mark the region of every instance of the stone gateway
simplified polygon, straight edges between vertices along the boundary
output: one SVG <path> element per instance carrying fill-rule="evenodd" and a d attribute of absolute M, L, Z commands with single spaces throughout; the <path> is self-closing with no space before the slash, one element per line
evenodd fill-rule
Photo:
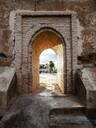
<path fill-rule="evenodd" d="M 0 0 L 0 128 L 48 128 L 52 128 L 56 127 L 61 128 L 78 128 L 96 128 L 96 0 L 4 0 Z M 54 66 L 54 71 L 40 74 L 40 68 L 43 67 L 43 69 L 49 71 L 50 63 L 47 63 L 44 65 L 40 63 L 40 55 L 48 49 L 53 51 L 56 55 L 56 59 L 57 67 Z M 53 58 L 48 62 L 52 62 L 55 66 L 55 60 L 53 63 Z M 49 82 L 52 76 L 53 81 Z M 42 80 L 46 80 L 42 82 Z M 48 81 L 45 83 L 43 82 Z"/>
<path fill-rule="evenodd" d="M 77 30 L 78 32 L 77 25 L 77 15 L 75 12 L 65 11 L 52 11 L 54 12 L 48 11 L 38 11 L 40 12 L 25 11 L 21 10 L 23 11 L 16 11 L 15 14 L 15 23 L 14 21 L 15 26 L 13 30 L 15 35 L 14 39 L 16 44 L 14 48 L 16 53 L 15 58 L 15 66 L 17 70 L 18 88 L 21 93 L 25 92 L 27 93 L 32 92 L 32 87 L 33 89 L 33 90 L 37 88 L 34 86 L 38 86 L 38 74 L 39 74 L 38 67 L 38 55 L 39 57 L 41 51 L 47 48 L 54 47 L 54 48 L 59 44 L 61 43 L 63 45 L 64 55 L 62 55 L 64 60 L 63 70 L 64 68 L 64 73 L 62 72 L 61 74 L 64 80 L 61 81 L 64 81 L 64 92 L 69 93 L 74 93 L 74 74 L 77 68 L 77 48 L 76 44 L 78 43 L 77 40 Z M 43 44 L 45 40 L 46 44 Z M 38 73 L 36 74 L 36 70 Z M 34 76 L 35 74 L 37 78 Z M 50 42 L 47 41 L 51 40 L 50 41 Z M 36 59 L 37 56 L 37 61 Z"/>

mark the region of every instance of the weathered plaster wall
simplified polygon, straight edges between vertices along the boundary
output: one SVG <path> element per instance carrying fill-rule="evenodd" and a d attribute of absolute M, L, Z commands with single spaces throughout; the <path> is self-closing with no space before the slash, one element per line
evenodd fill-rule
<path fill-rule="evenodd" d="M 79 55 L 85 56 L 85 57 L 83 57 L 86 61 L 86 57 L 88 58 L 88 56 L 90 61 L 90 54 L 95 54 L 96 50 L 96 14 L 96 1 L 94 0 L 42 0 L 33 0 L 35 1 L 29 0 L 30 1 L 24 0 L 9 0 L 3 1 L 5 0 L 0 0 L 0 52 L 3 52 L 7 54 L 8 55 L 10 55 L 10 52 L 12 52 L 12 50 L 10 50 L 11 44 L 9 38 L 10 40 L 10 36 L 11 32 L 9 28 L 9 16 L 11 11 L 19 9 L 34 10 L 69 10 L 73 10 L 77 12 L 78 13 L 79 23 L 80 21 L 80 26 L 79 28 L 81 31 L 80 37 L 78 37 L 80 44 L 76 44 L 78 45 L 82 47 L 83 47 L 81 51 L 80 49 Z M 92 57 L 94 55 L 91 55 L 91 58 L 95 60 L 96 58 Z"/>

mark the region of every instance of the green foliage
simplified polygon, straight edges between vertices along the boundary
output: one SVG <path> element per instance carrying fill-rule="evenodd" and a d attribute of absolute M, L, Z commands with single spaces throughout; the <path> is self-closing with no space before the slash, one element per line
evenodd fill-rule
<path fill-rule="evenodd" d="M 53 61 L 49 61 L 49 62 L 50 74 L 52 72 L 54 67 L 55 67 L 55 65 Z"/>

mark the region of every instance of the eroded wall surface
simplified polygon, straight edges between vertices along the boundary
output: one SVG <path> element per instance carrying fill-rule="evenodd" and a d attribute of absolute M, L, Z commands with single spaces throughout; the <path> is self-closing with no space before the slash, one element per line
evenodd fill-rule
<path fill-rule="evenodd" d="M 14 31 L 11 30 L 14 30 L 14 21 L 15 19 L 10 18 L 10 14 L 11 12 L 19 9 L 20 10 L 24 10 L 43 11 L 41 10 L 48 11 L 54 11 L 58 10 L 59 11 L 63 11 L 68 10 L 77 12 L 78 26 L 77 37 L 76 37 L 78 41 L 76 46 L 74 46 L 78 48 L 78 58 L 81 62 L 82 63 L 84 62 L 91 63 L 95 64 L 96 62 L 96 1 L 94 0 L 42 0 L 33 0 L 35 1 L 29 0 L 9 0 L 3 1 L 5 0 L 0 0 L 0 53 L 4 53 L 8 56 L 9 56 L 14 60 L 16 53 L 14 47 L 16 45 L 15 42 Z M 29 75 L 30 74 L 26 75 L 26 67 L 28 67 L 28 64 L 24 62 L 28 61 L 27 60 L 27 56 L 25 53 L 27 49 L 25 48 L 24 47 L 26 47 L 26 44 L 23 45 L 24 49 L 21 55 L 18 54 L 17 58 L 19 58 L 19 56 L 21 56 L 23 64 L 24 64 L 23 68 L 21 67 L 18 68 L 19 64 L 17 64 L 17 68 L 20 75 L 22 72 L 22 78 L 28 80 L 22 83 L 21 84 L 21 85 L 28 84 Z M 24 90 L 27 90 L 28 86 L 24 87 Z M 17 61 L 21 64 L 22 64 L 20 59 Z M 22 58 L 23 54 L 24 54 L 25 59 Z M 22 43 L 21 45 L 20 43 L 19 47 L 22 47 Z M 20 76 L 17 77 L 21 80 Z M 72 39 L 69 36 L 70 40 Z M 72 61 L 75 62 L 75 60 Z"/>
<path fill-rule="evenodd" d="M 0 52 L 3 52 L 11 56 L 12 54 L 12 50 L 11 45 L 12 47 L 12 43 L 10 40 L 10 36 L 11 32 L 9 26 L 9 16 L 11 11 L 19 9 L 34 10 L 69 10 L 76 11 L 78 15 L 79 21 L 80 22 L 79 25 L 81 25 L 77 28 L 81 30 L 80 35 L 78 38 L 79 42 L 77 45 L 79 45 L 80 51 L 79 50 L 79 55 L 85 56 L 84 60 L 85 59 L 86 61 L 86 56 L 90 61 L 90 54 L 95 54 L 96 50 L 96 14 L 96 1 L 94 0 L 42 0 L 44 1 L 38 0 L 33 0 L 35 1 L 29 0 L 30 1 L 24 0 L 9 0 L 3 1 L 5 0 L 0 0 Z M 95 61 L 94 57 L 91 56 L 91 58 Z"/>

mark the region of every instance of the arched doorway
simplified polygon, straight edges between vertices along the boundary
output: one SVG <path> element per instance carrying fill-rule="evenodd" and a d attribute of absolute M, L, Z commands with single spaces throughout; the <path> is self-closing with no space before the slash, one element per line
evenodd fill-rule
<path fill-rule="evenodd" d="M 60 94 L 61 91 L 60 90 L 58 84 L 58 79 L 57 72 L 58 74 L 57 69 L 57 55 L 55 51 L 56 50 L 51 49 L 47 49 L 45 50 L 40 54 L 39 59 L 39 81 L 40 87 L 46 90 L 47 91 L 49 91 L 56 94 Z"/>
<path fill-rule="evenodd" d="M 33 77 L 32 68 L 32 64 L 34 63 L 32 60 L 32 56 L 34 51 L 32 51 L 33 49 L 33 43 L 36 42 L 37 38 L 36 40 L 37 36 L 39 38 L 41 34 L 40 33 L 48 31 L 50 34 L 50 39 L 49 43 L 51 41 L 55 42 L 53 47 L 55 46 L 56 42 L 58 42 L 57 45 L 61 44 L 63 45 L 64 59 L 64 89 L 65 93 L 69 94 L 73 94 L 75 91 L 75 74 L 78 66 L 77 63 L 77 55 L 78 33 L 77 14 L 74 12 L 68 10 L 64 11 L 56 11 L 52 12 L 48 11 L 35 11 L 37 12 L 31 11 L 26 11 L 17 10 L 13 18 L 17 19 L 15 20 L 14 21 L 14 26 L 12 30 L 12 38 L 14 42 L 14 45 L 12 45 L 15 54 L 14 55 L 14 60 L 12 61 L 12 65 L 16 68 L 17 80 L 17 88 L 19 93 L 22 94 L 27 93 L 32 93 L 33 87 L 32 82 L 34 75 Z M 59 41 L 56 41 L 51 40 L 55 38 L 51 38 L 51 32 L 53 37 L 57 37 L 54 39 Z M 45 45 L 47 50 L 48 47 L 49 49 L 48 45 Z M 44 40 L 45 36 L 43 39 Z M 63 43 L 58 43 L 61 42 Z M 52 48 L 52 43 L 51 46 Z M 14 36 L 13 34 L 14 32 Z"/>
<path fill-rule="evenodd" d="M 65 43 L 62 37 L 59 33 L 52 29 L 48 28 L 47 29 L 43 29 L 36 33 L 34 37 L 33 36 L 32 47 L 32 91 L 33 91 L 39 88 L 40 87 L 39 78 L 39 57 L 43 50 L 51 48 L 52 49 L 56 52 L 57 56 L 57 61 L 58 69 L 57 67 L 58 77 L 58 84 L 62 92 L 63 93 L 64 93 L 66 85 L 65 78 L 66 76 L 64 75 L 66 70 L 66 66 L 65 62 L 66 64 L 65 55 L 65 47 L 64 43 Z"/>

